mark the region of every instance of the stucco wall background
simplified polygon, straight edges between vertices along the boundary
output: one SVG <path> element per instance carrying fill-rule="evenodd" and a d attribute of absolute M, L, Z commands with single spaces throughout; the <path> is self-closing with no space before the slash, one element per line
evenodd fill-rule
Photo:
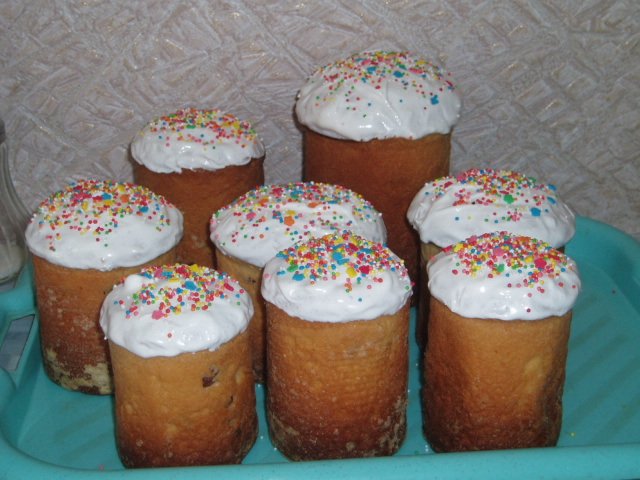
<path fill-rule="evenodd" d="M 19 194 L 29 209 L 72 179 L 92 177 L 132 180 L 128 149 L 132 137 L 150 118 L 186 105 L 221 108 L 252 122 L 267 147 L 267 182 L 298 180 L 301 172 L 301 135 L 294 123 L 293 107 L 297 91 L 314 68 L 356 51 L 377 48 L 410 50 L 442 65 L 453 74 L 464 103 L 461 119 L 453 133 L 452 170 L 456 172 L 474 166 L 516 169 L 557 186 L 561 196 L 580 214 L 604 221 L 640 238 L 640 1 L 533 1 L 501 2 L 465 0 L 439 1 L 209 1 L 147 0 L 138 2 L 83 0 L 5 0 L 0 3 L 0 114 L 6 123 L 12 173 Z"/>

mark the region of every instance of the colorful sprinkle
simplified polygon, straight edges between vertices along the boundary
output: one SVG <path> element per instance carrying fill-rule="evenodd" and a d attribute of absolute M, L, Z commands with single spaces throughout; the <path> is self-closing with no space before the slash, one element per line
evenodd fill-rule
<path fill-rule="evenodd" d="M 239 299 L 243 295 L 247 295 L 244 289 L 226 273 L 222 273 L 212 269 L 196 265 L 175 264 L 168 266 L 152 266 L 143 270 L 138 274 L 144 279 L 140 288 L 131 295 L 129 302 L 121 307 L 126 309 L 126 319 L 137 317 L 142 306 L 147 305 L 153 305 L 157 307 L 152 314 L 154 321 L 188 312 L 210 309 L 215 302 L 224 299 L 241 304 Z M 158 286 L 158 279 L 169 281 L 162 282 L 162 286 Z"/>
<path fill-rule="evenodd" d="M 504 214 L 497 218 L 485 217 L 485 221 L 496 223 L 503 221 L 520 221 L 527 212 L 534 217 L 538 217 L 547 212 L 549 206 L 557 203 L 555 188 L 544 184 L 538 184 L 535 179 L 513 171 L 487 169 L 471 169 L 454 176 L 437 179 L 430 184 L 432 188 L 425 190 L 425 195 L 430 195 L 434 201 L 443 196 L 452 188 L 455 193 L 455 200 L 452 206 L 475 205 L 487 206 L 502 203 L 514 206 Z"/>
<path fill-rule="evenodd" d="M 263 234 L 267 235 L 270 222 L 275 221 L 286 226 L 284 234 L 289 237 L 292 244 L 308 238 L 313 227 L 321 227 L 326 230 L 337 231 L 348 228 L 349 224 L 339 212 L 341 205 L 351 204 L 353 217 L 359 221 L 372 223 L 380 221 L 380 213 L 375 210 L 373 206 L 360 195 L 344 187 L 322 183 L 306 182 L 294 182 L 280 185 L 265 185 L 248 192 L 214 214 L 211 220 L 212 231 L 214 231 L 219 221 L 232 211 L 235 228 L 229 239 L 219 239 L 222 245 L 238 242 L 238 239 L 264 241 Z M 293 209 L 292 204 L 298 204 L 308 207 L 308 213 L 301 213 L 298 208 Z"/>
<path fill-rule="evenodd" d="M 373 51 L 356 54 L 344 59 L 324 66 L 317 70 L 313 75 L 330 86 L 327 96 L 316 98 L 317 104 L 334 101 L 337 96 L 346 96 L 351 105 L 349 109 L 364 108 L 371 105 L 355 106 L 360 104 L 362 99 L 355 96 L 355 86 L 359 83 L 365 83 L 380 91 L 386 82 L 398 82 L 404 90 L 412 90 L 425 100 L 425 107 L 440 104 L 438 93 L 446 90 L 450 91 L 455 89 L 454 85 L 447 77 L 451 76 L 439 67 L 423 59 L 415 57 L 407 52 Z M 431 91 L 428 85 L 435 81 L 438 85 L 437 91 Z"/>
<path fill-rule="evenodd" d="M 150 132 L 157 133 L 159 139 L 164 141 L 167 148 L 171 146 L 172 142 L 186 142 L 199 144 L 203 146 L 214 148 L 218 145 L 232 141 L 244 147 L 250 147 L 257 139 L 257 134 L 249 122 L 240 120 L 235 116 L 216 109 L 204 110 L 193 108 L 185 108 L 174 113 L 159 117 L 149 124 Z M 198 129 L 205 129 L 209 135 L 205 136 L 201 134 L 195 135 L 192 131 Z"/>
<path fill-rule="evenodd" d="M 353 286 L 367 280 L 373 283 L 383 283 L 382 272 L 396 271 L 399 277 L 408 279 L 408 274 L 403 262 L 386 247 L 379 243 L 370 241 L 360 236 L 347 231 L 342 231 L 296 245 L 278 253 L 277 257 L 284 259 L 287 265 L 286 269 L 278 271 L 278 275 L 290 275 L 294 281 L 306 281 L 312 284 L 322 282 L 339 280 L 343 282 L 344 290 L 348 293 L 353 290 Z M 410 282 L 407 282 L 407 288 L 410 289 Z"/>
<path fill-rule="evenodd" d="M 512 235 L 504 231 L 484 234 L 480 236 L 473 236 L 463 241 L 449 246 L 443 249 L 445 255 L 453 254 L 458 259 L 452 272 L 455 276 L 459 274 L 474 277 L 486 272 L 490 278 L 501 276 L 509 277 L 513 273 L 526 273 L 525 278 L 522 283 L 508 284 L 509 288 L 537 287 L 540 293 L 544 293 L 543 285 L 546 279 L 553 279 L 557 277 L 569 267 L 569 258 L 558 250 L 553 248 L 547 243 L 529 237 Z"/>
<path fill-rule="evenodd" d="M 34 217 L 40 217 L 38 225 L 40 229 L 47 228 L 54 233 L 48 236 L 49 250 L 56 251 L 56 242 L 61 240 L 65 230 L 78 232 L 83 235 L 94 235 L 97 242 L 102 242 L 105 248 L 109 246 L 108 237 L 118 229 L 120 222 L 124 217 L 131 216 L 141 217 L 157 224 L 156 228 L 160 231 L 170 226 L 170 220 L 164 213 L 167 207 L 175 208 L 161 196 L 154 193 L 144 187 L 128 183 L 119 183 L 111 181 L 91 180 L 82 180 L 71 184 L 64 189 L 54 194 L 40 204 Z"/>

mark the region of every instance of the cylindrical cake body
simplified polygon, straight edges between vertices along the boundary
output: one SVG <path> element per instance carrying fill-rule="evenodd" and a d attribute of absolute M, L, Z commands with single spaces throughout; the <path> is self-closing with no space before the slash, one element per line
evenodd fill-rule
<path fill-rule="evenodd" d="M 227 272 L 241 284 L 249 295 L 254 306 L 254 313 L 248 328 L 251 350 L 254 377 L 257 383 L 263 383 L 265 379 L 266 351 L 266 337 L 265 333 L 266 325 L 266 308 L 260 292 L 262 277 L 262 269 L 236 258 L 225 255 L 216 249 L 217 268 L 221 271 Z"/>
<path fill-rule="evenodd" d="M 432 298 L 430 308 L 431 313 L 428 330 L 428 345 L 425 353 L 424 420 L 425 435 L 431 447 L 438 452 L 505 449 L 554 446 L 560 433 L 562 416 L 562 398 L 571 319 L 571 310 L 564 315 L 529 321 L 512 321 L 466 318 L 452 312 L 437 299 Z"/>
<path fill-rule="evenodd" d="M 216 350 L 181 354 L 175 357 L 140 357 L 110 341 L 110 347 L 115 377 L 116 436 L 120 458 L 126 467 L 159 467 L 240 463 L 255 442 L 258 431 L 254 388 L 247 331 L 245 331 Z"/>
<path fill-rule="evenodd" d="M 180 172 L 157 173 L 140 164 L 134 164 L 134 175 L 136 182 L 149 188 L 163 195 L 178 207 L 184 215 L 184 236 L 177 248 L 178 262 L 213 267 L 215 260 L 214 246 L 209 239 L 209 222 L 212 212 L 226 205 L 245 192 L 264 182 L 263 157 L 251 160 L 248 164 L 227 166 L 218 170 L 190 170 L 184 169 Z"/>
<path fill-rule="evenodd" d="M 99 325 L 99 311 L 105 296 L 121 279 L 145 266 L 156 264 L 173 263 L 176 257 L 175 248 L 170 251 L 151 261 L 138 267 L 118 268 L 108 271 L 74 269 L 50 263 L 35 255 L 33 256 L 34 270 L 40 325 L 40 337 L 44 369 L 51 380 L 68 389 L 93 394 L 110 394 L 114 390 L 107 342 Z"/>
<path fill-rule="evenodd" d="M 341 323 L 311 322 L 290 316 L 274 305 L 267 304 L 268 367 L 267 412 L 272 442 L 288 458 L 295 460 L 326 459 L 391 455 L 397 451 L 405 437 L 406 429 L 407 382 L 408 370 L 408 304 L 396 313 L 371 320 Z"/>
<path fill-rule="evenodd" d="M 431 134 L 418 139 L 393 138 L 372 140 L 365 142 L 332 138 L 305 128 L 304 135 L 304 152 L 303 177 L 305 181 L 317 181 L 342 185 L 359 193 L 369 200 L 382 215 L 388 234 L 388 247 L 404 260 L 411 278 L 417 278 L 418 264 L 419 237 L 406 218 L 406 212 L 415 194 L 426 181 L 449 174 L 450 134 Z"/>

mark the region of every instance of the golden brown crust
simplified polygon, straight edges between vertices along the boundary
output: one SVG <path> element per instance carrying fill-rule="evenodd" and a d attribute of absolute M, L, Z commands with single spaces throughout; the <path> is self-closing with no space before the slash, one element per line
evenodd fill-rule
<path fill-rule="evenodd" d="M 183 169 L 181 173 L 156 173 L 133 161 L 135 182 L 166 198 L 182 212 L 184 217 L 184 236 L 178 247 L 178 259 L 179 263 L 194 264 L 210 267 L 215 267 L 214 247 L 209 238 L 209 222 L 213 213 L 255 187 L 264 183 L 263 161 L 264 157 L 253 159 L 247 164 L 238 166 L 229 166 L 215 171 Z"/>
<path fill-rule="evenodd" d="M 429 311 L 430 293 L 428 287 L 428 275 L 426 267 L 429 259 L 440 252 L 441 248 L 432 243 L 421 243 L 420 252 L 419 290 L 419 294 L 417 302 L 418 306 L 416 325 L 416 339 L 419 346 L 422 350 L 426 346 L 427 336 L 427 330 Z"/>
<path fill-rule="evenodd" d="M 336 184 L 349 188 L 360 194 L 382 213 L 388 232 L 388 247 L 404 260 L 412 280 L 417 281 L 419 237 L 406 218 L 408 207 L 418 191 L 429 181 L 449 174 L 450 135 L 434 134 L 415 140 L 396 138 L 363 142 L 335 139 L 304 129 L 304 156 L 303 177 L 305 181 L 315 181 Z"/>
<path fill-rule="evenodd" d="M 405 436 L 408 370 L 408 340 L 409 304 L 405 305 L 398 313 L 371 320 L 341 323 L 311 322 L 290 316 L 267 301 L 267 415 L 272 442 L 286 456 L 294 460 L 324 459 L 391 455 L 397 451 Z"/>
<path fill-rule="evenodd" d="M 561 426 L 563 390 L 571 314 L 534 321 L 507 321 L 467 318 L 456 314 L 432 296 L 430 307 L 427 347 L 425 354 L 424 427 L 427 439 L 434 451 L 454 451 L 504 449 L 551 446 L 556 444 Z"/>
<path fill-rule="evenodd" d="M 39 313 L 41 346 L 43 355 L 44 369 L 51 380 L 65 388 L 95 394 L 111 394 L 112 384 L 107 344 L 99 322 L 99 312 L 105 296 L 121 279 L 149 265 L 175 262 L 175 248 L 171 250 L 144 265 L 104 271 L 89 269 L 73 269 L 53 264 L 35 255 L 33 257 L 37 302 Z"/>
<path fill-rule="evenodd" d="M 258 430 L 253 377 L 251 370 L 248 336 L 246 331 L 216 350 L 182 354 L 174 357 L 162 357 L 142 358 L 111 342 L 110 347 L 114 371 L 115 391 L 116 434 L 119 454 L 124 465 L 128 467 L 152 467 L 206 465 L 240 463 L 256 441 Z"/>
<path fill-rule="evenodd" d="M 254 376 L 256 382 L 261 383 L 265 382 L 266 344 L 266 309 L 264 300 L 261 294 L 262 275 L 263 269 L 257 267 L 253 265 L 236 258 L 225 255 L 216 248 L 216 257 L 219 271 L 228 273 L 233 278 L 238 281 L 243 288 L 247 291 L 252 301 L 254 309 L 254 314 L 248 328 L 251 347 Z"/>

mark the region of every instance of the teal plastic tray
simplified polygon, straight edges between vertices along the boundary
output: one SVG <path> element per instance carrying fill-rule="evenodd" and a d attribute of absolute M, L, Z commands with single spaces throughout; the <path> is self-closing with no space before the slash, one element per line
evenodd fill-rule
<path fill-rule="evenodd" d="M 264 414 L 264 391 L 257 387 L 260 437 L 242 465 L 161 469 L 125 470 L 118 459 L 115 443 L 112 398 L 89 396 L 64 390 L 48 380 L 42 369 L 37 334 L 37 313 L 34 307 L 31 269 L 26 269 L 13 291 L 0 293 L 0 340 L 6 336 L 11 321 L 35 313 L 35 320 L 16 370 L 0 370 L 0 479 L 90 479 L 95 477 L 137 479 L 300 479 L 326 478 L 339 479 L 482 478 L 486 479 L 543 478 L 640 478 L 640 244 L 614 228 L 587 218 L 579 218 L 576 236 L 567 247 L 567 253 L 579 263 L 584 288 L 574 310 L 565 389 L 563 427 L 558 446 L 553 448 L 463 453 L 434 454 L 422 436 L 417 347 L 412 343 L 407 439 L 396 456 L 383 458 L 291 463 L 270 444 Z"/>

